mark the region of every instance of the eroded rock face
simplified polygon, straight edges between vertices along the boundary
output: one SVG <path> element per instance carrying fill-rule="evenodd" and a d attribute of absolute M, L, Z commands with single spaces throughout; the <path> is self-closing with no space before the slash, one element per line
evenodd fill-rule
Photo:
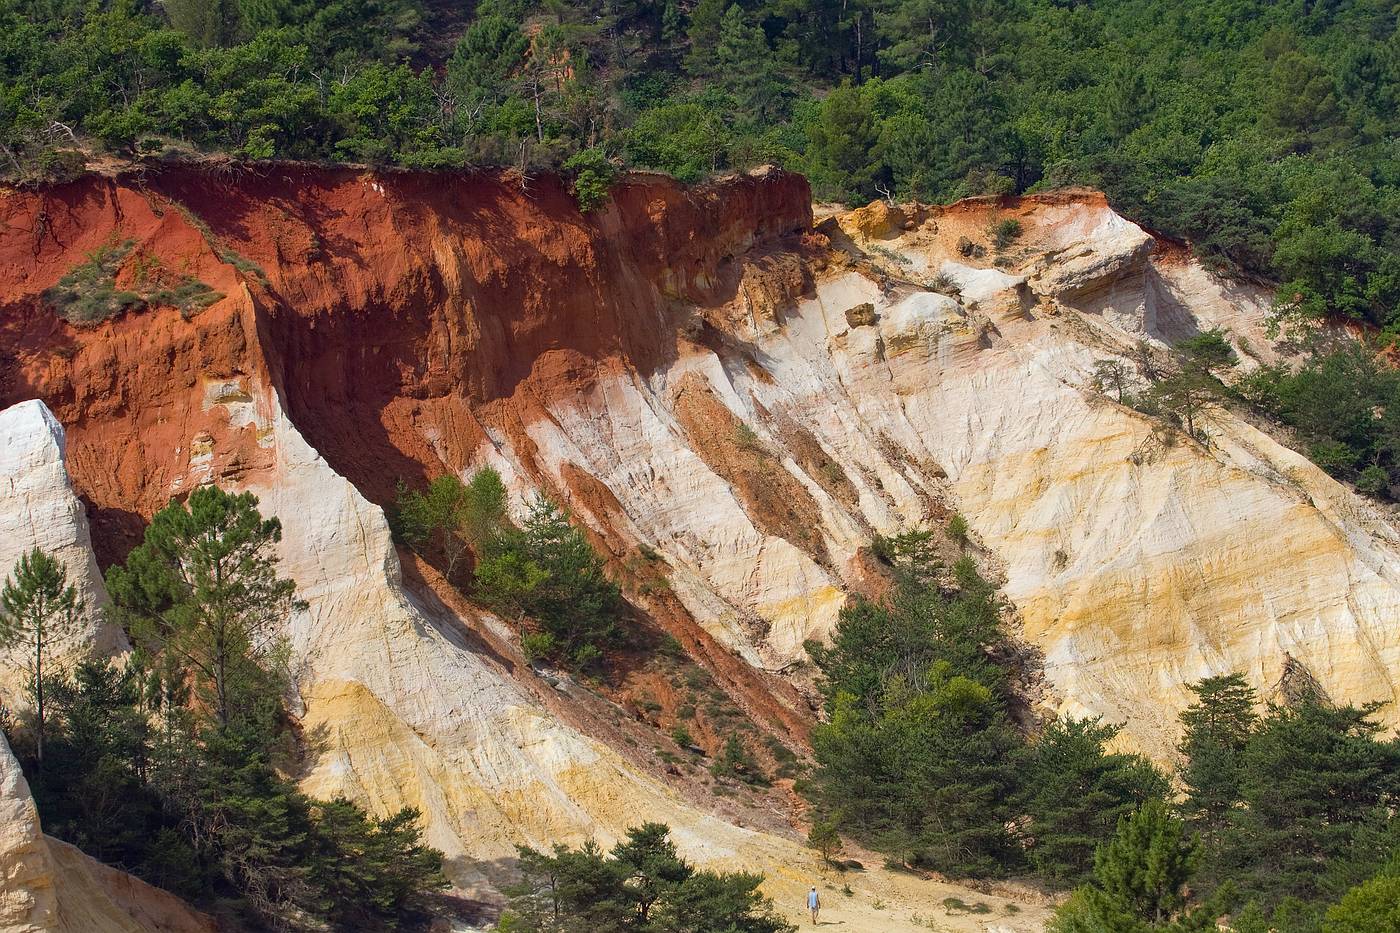
<path fill-rule="evenodd" d="M 53 661 L 61 666 L 90 653 L 110 655 L 125 649 L 126 643 L 118 627 L 107 624 L 102 616 L 107 600 L 101 574 L 92 551 L 88 525 L 81 502 L 75 495 L 65 467 L 63 428 L 40 400 L 32 400 L 0 411 L 0 579 L 8 578 L 18 560 L 37 546 L 66 566 L 69 583 L 75 586 L 83 609 L 77 626 L 54 644 Z M 24 706 L 21 647 L 0 654 L 0 701 L 15 710 Z"/>
<path fill-rule="evenodd" d="M 0 735 L 0 928 L 15 933 L 36 933 L 53 929 L 57 922 L 57 901 L 53 885 L 53 874 L 33 799 L 19 765 L 4 738 Z"/>
<path fill-rule="evenodd" d="M 1264 330 L 1268 295 L 1213 278 L 1178 247 L 1155 248 L 1147 234 L 1113 214 L 1098 196 L 1079 194 L 1003 201 L 974 201 L 922 214 L 917 230 L 879 241 L 904 270 L 939 269 L 957 285 L 969 318 L 986 320 L 978 346 L 960 356 L 927 341 L 880 365 L 845 326 L 840 313 L 862 290 L 880 308 L 908 300 L 884 294 L 860 272 L 826 280 L 783 328 L 755 338 L 763 354 L 785 362 L 752 391 L 766 409 L 803 411 L 833 448 L 883 459 L 890 449 L 863 439 L 876 434 L 893 446 L 892 465 L 928 457 L 948 475 L 949 492 L 986 547 L 1004 563 L 1006 592 L 1015 602 L 1026 639 L 1042 649 L 1054 704 L 1063 711 L 1126 723 L 1125 738 L 1160 758 L 1169 758 L 1188 681 L 1240 669 L 1267 696 L 1292 662 L 1304 666 L 1331 694 L 1351 701 L 1392 700 L 1400 670 L 1400 639 L 1390 622 L 1400 600 L 1400 542 L 1388 515 L 1347 491 L 1301 457 L 1223 411 L 1210 418 L 1208 445 L 1182 438 L 1164 445 L 1153 422 L 1092 387 L 1094 362 L 1116 358 L 1141 382 L 1139 340 L 1160 349 L 1203 329 L 1225 327 L 1246 369 L 1277 358 Z M 1024 233 L 1000 256 L 986 255 L 1002 269 L 972 269 L 955 244 L 1010 216 L 1020 220 Z M 1018 297 L 1021 274 L 1035 301 Z M 991 312 L 1020 304 L 1019 315 Z"/>
<path fill-rule="evenodd" d="M 138 187 L 92 178 L 65 188 L 8 197 L 0 254 L 16 261 L 0 287 L 0 334 L 15 351 L 5 363 L 4 400 L 43 397 L 68 427 L 68 467 L 93 516 L 95 547 L 104 562 L 119 558 L 138 538 L 142 521 L 173 497 L 205 481 L 253 491 L 284 526 L 283 563 L 309 608 L 289 621 L 309 760 L 304 785 L 316 796 L 348 795 L 378 813 L 416 805 L 459 890 L 483 895 L 507 871 L 517 843 L 609 841 L 645 819 L 665 821 L 687 856 L 703 863 L 768 871 L 770 892 L 793 914 L 820 868 L 795 831 L 761 832 L 719 819 L 673 788 L 652 756 L 608 746 L 582 686 L 539 678 L 523 664 L 512 631 L 417 571 L 407 584 L 381 508 L 397 482 L 495 462 L 509 479 L 516 500 L 543 490 L 569 503 L 615 563 L 643 541 L 607 485 L 581 467 L 581 456 L 556 457 L 542 422 L 559 399 L 677 357 L 677 331 L 704 332 L 696 307 L 721 305 L 752 284 L 766 315 L 803 286 L 810 210 L 805 181 L 765 172 L 687 192 L 668 181 L 640 178 L 619 187 L 609 211 L 582 219 L 559 183 L 542 178 L 527 193 L 490 176 L 390 176 L 291 169 L 225 186 L 181 169 Z M 714 681 L 762 727 L 799 740 L 811 721 L 809 707 L 786 681 L 745 662 L 767 654 L 760 615 L 726 600 L 700 560 L 686 583 L 633 597 L 707 668 Z M 78 331 L 58 323 L 39 297 L 46 285 L 111 236 L 133 240 L 133 253 L 194 274 L 226 297 L 191 320 L 161 308 Z M 788 544 L 794 521 L 754 518 L 730 495 L 750 542 L 775 557 L 758 586 L 738 580 L 743 554 L 731 559 L 737 593 L 759 594 L 798 567 L 823 585 L 816 598 L 798 581 L 787 613 L 796 646 L 805 604 L 839 605 L 839 574 L 809 542 Z M 851 929 L 914 930 L 920 898 L 968 892 L 937 884 L 917 887 L 874 871 L 855 884 Z M 732 469 L 759 488 L 732 433 L 709 424 L 725 403 L 698 398 L 691 427 L 725 437 Z M 1011 928 L 1035 930 L 1044 912 L 1027 903 Z M 725 489 L 705 460 L 692 453 L 708 490 Z M 715 608 L 701 620 L 686 612 L 688 601 Z M 872 899 L 896 902 L 883 915 L 869 909 Z M 713 623 L 743 615 L 732 631 Z M 681 503 L 670 502 L 681 533 Z"/>
<path fill-rule="evenodd" d="M 401 567 L 383 517 L 396 483 L 496 466 L 517 505 L 541 490 L 567 504 L 621 576 L 639 554 L 665 569 L 666 585 L 628 593 L 636 605 L 684 646 L 762 729 L 800 740 L 814 717 L 801 692 L 806 640 L 828 637 L 851 588 L 863 584 L 870 538 L 966 515 L 979 561 L 1003 580 L 1025 639 L 1043 652 L 1052 708 L 1128 722 L 1127 740 L 1164 757 L 1188 680 L 1240 668 L 1267 692 L 1290 657 L 1337 699 L 1392 699 L 1400 648 L 1386 621 L 1399 607 L 1397 537 L 1386 518 L 1269 438 L 1223 413 L 1210 423 L 1210 443 L 1161 443 L 1152 423 L 1090 387 L 1094 362 L 1112 357 L 1135 371 L 1142 357 L 1207 327 L 1226 326 L 1247 367 L 1275 358 L 1262 325 L 1267 296 L 1223 284 L 1083 191 L 931 208 L 878 205 L 813 229 L 805 182 L 781 173 L 739 177 L 692 192 L 653 177 L 625 181 L 606 210 L 583 218 L 559 183 L 543 178 L 528 193 L 491 175 L 453 177 L 276 168 L 225 183 L 175 168 L 134 183 L 94 179 L 0 201 L 0 336 L 12 350 L 0 388 L 5 402 L 44 398 L 67 429 L 72 484 L 90 504 L 98 555 L 109 562 L 133 543 L 143 517 L 199 482 L 251 489 L 284 524 L 283 563 L 311 608 L 288 623 L 300 665 L 301 716 L 315 753 L 305 784 L 316 795 L 346 794 L 380 812 L 417 805 L 463 890 L 483 889 L 518 842 L 608 840 L 643 817 L 671 822 L 684 851 L 700 860 L 773 869 L 775 890 L 799 889 L 813 863 L 791 839 L 729 825 L 680 795 L 638 756 L 607 744 L 566 686 L 553 690 L 525 668 L 505 625 Z M 226 296 L 192 319 L 158 308 L 80 332 L 59 324 L 38 297 L 89 250 L 115 235 Z M 998 246 L 988 229 L 1014 217 L 1021 231 Z"/>

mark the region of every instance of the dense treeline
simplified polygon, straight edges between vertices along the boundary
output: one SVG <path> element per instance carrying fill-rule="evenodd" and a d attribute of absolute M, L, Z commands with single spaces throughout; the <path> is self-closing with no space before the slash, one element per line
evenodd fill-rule
<path fill-rule="evenodd" d="M 0 720 L 30 782 L 45 831 L 113 864 L 252 928 L 368 930 L 410 928 L 426 916 L 424 895 L 443 885 L 442 854 L 422 843 L 417 811 L 408 808 L 378 819 L 347 799 L 315 800 L 296 788 L 302 745 L 289 711 L 288 651 L 278 634 L 296 603 L 292 582 L 279 577 L 273 546 L 281 535 L 278 521 L 260 516 L 252 494 L 231 495 L 215 487 L 202 487 L 155 515 L 140 546 L 106 575 L 114 612 L 137 646 L 128 662 L 89 660 L 68 671 L 52 664 L 53 645 L 72 635 L 81 606 L 61 564 L 38 550 L 18 563 L 0 591 L 0 643 L 37 660 L 26 669 L 30 709 L 21 718 Z"/>
<path fill-rule="evenodd" d="M 1101 186 L 1131 216 L 1191 241 L 1215 266 L 1281 280 L 1283 307 L 1304 314 L 1332 313 L 1390 326 L 1400 299 L 1396 132 L 1400 58 L 1394 5 L 1384 0 L 979 0 L 550 0 L 484 0 L 465 23 L 417 0 L 163 0 L 3 0 L 0 4 L 0 157 L 13 175 L 54 167 L 55 152 L 83 137 L 118 151 L 156 152 L 173 143 L 248 157 L 324 158 L 424 166 L 571 164 L 583 178 L 585 201 L 598 201 L 613 162 L 661 168 L 689 180 L 716 169 L 771 159 L 808 172 L 821 196 L 863 200 L 881 193 L 926 199 L 1080 182 Z"/>
<path fill-rule="evenodd" d="M 1088 878 L 1096 844 L 1110 836 L 1120 817 L 1168 792 L 1167 782 L 1146 759 L 1107 750 L 1118 729 L 1097 720 L 1056 720 L 1031 742 L 1013 717 L 1018 704 L 1004 663 L 1018 654 L 1001 629 L 997 591 L 978 575 L 971 557 L 963 556 L 944 579 L 916 548 L 907 547 L 918 533 L 895 540 L 897 586 L 885 604 L 858 599 L 842 612 L 832 647 L 809 646 L 822 674 L 828 721 L 814 729 L 812 741 L 816 770 L 799 788 L 844 832 L 889 854 L 895 863 L 962 876 L 984 877 L 1035 872 L 1056 884 L 1073 885 Z"/>
<path fill-rule="evenodd" d="M 505 889 L 510 902 L 497 928 L 504 933 L 720 933 L 795 933 L 796 928 L 773 914 L 771 902 L 758 891 L 763 875 L 744 872 L 718 872 L 698 870 L 680 857 L 665 824 L 645 823 L 628 831 L 625 839 L 605 853 L 592 841 L 577 849 L 557 844 L 549 854 L 524 846 L 520 850 L 521 881 Z"/>
<path fill-rule="evenodd" d="M 1221 915 L 1232 913 L 1234 929 L 1248 933 L 1357 933 L 1392 929 L 1375 905 L 1394 910 L 1400 839 L 1400 740 L 1380 734 L 1375 707 L 1335 706 L 1305 683 L 1285 703 L 1263 704 L 1239 674 L 1211 678 L 1191 686 L 1196 700 L 1183 714 L 1177 787 L 1142 757 L 1109 751 L 1116 728 L 1096 720 L 1055 719 L 1029 734 L 1015 722 L 1014 650 L 1001 630 L 996 595 L 965 556 L 945 575 L 922 558 L 915 535 L 882 542 L 899 583 L 881 605 L 858 599 L 842 613 L 832 647 L 813 651 L 822 674 L 828 722 L 813 730 L 814 772 L 799 788 L 817 808 L 811 843 L 831 857 L 842 833 L 887 854 L 892 864 L 965 876 L 1032 876 L 1053 887 L 1076 889 L 1054 922 L 1058 933 L 1210 930 Z"/>

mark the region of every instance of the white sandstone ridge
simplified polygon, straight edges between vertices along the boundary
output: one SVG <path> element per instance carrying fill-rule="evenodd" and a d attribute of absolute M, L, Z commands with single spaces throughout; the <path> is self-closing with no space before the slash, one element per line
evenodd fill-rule
<path fill-rule="evenodd" d="M 102 613 L 108 602 L 101 575 L 92 551 L 87 521 L 82 504 L 75 495 L 64 464 L 64 430 L 42 402 L 36 400 L 16 404 L 0 412 L 0 523 L 0 581 L 11 575 L 18 559 L 37 546 L 59 560 L 67 569 L 68 581 L 75 586 L 83 606 L 82 617 L 72 634 L 56 643 L 55 660 L 61 667 L 91 653 L 106 657 L 126 649 L 126 642 L 119 627 L 105 623 Z M 21 648 L 0 653 L 0 702 L 15 709 L 24 706 Z"/>
<path fill-rule="evenodd" d="M 1092 389 L 1094 363 L 1111 357 L 1137 371 L 1141 341 L 1154 353 L 1204 329 L 1225 328 L 1246 369 L 1279 358 L 1267 335 L 1268 294 L 1215 278 L 1178 247 L 1165 246 L 1112 211 L 1099 196 L 1073 194 L 1001 203 L 991 198 L 933 210 L 872 205 L 821 227 L 851 252 L 823 265 L 812 293 L 791 308 L 756 308 L 743 289 L 732 307 L 700 311 L 732 339 L 722 345 L 682 342 L 676 361 L 656 372 L 601 377 L 585 395 L 555 398 L 529 434 L 560 486 L 578 469 L 602 481 L 620 509 L 583 518 L 664 554 L 673 591 L 707 630 L 752 663 L 778 671 L 803 660 L 803 640 L 828 636 L 869 536 L 919 527 L 954 506 L 967 516 L 986 560 L 1001 568 L 1025 638 L 1042 651 L 1055 709 L 1125 723 L 1124 741 L 1163 759 L 1170 757 L 1189 681 L 1238 669 L 1268 695 L 1291 655 L 1337 699 L 1393 701 L 1400 669 L 1400 539 L 1387 516 L 1263 433 L 1223 412 L 1210 421 L 1211 444 L 1159 442 L 1152 421 Z M 734 447 L 746 447 L 784 500 L 806 502 L 785 521 L 762 496 L 734 479 Z M 998 256 L 987 227 L 1013 216 L 1023 230 Z M 515 455 L 499 444 L 480 459 L 509 466 Z"/>

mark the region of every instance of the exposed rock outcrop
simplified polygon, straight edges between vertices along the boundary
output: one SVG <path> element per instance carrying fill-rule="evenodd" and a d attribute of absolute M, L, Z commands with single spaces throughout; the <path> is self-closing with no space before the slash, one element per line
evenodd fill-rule
<path fill-rule="evenodd" d="M 0 735 L 0 928 L 15 933 L 38 933 L 52 929 L 57 921 L 57 900 L 53 887 L 52 871 L 36 808 L 20 766 L 4 739 Z"/>
<path fill-rule="evenodd" d="M 0 546 L 0 581 L 8 577 L 19 558 L 37 546 L 60 561 L 66 568 L 69 582 L 76 588 L 83 610 L 77 626 L 52 645 L 54 661 L 61 666 L 90 653 L 109 656 L 127 647 L 121 630 L 103 619 L 107 597 L 91 546 L 88 525 L 82 505 L 73 492 L 64 463 L 64 430 L 42 402 L 35 399 L 0 411 Z M 0 653 L 0 703 L 14 709 L 24 706 L 22 648 Z"/>
<path fill-rule="evenodd" d="M 508 478 L 515 501 L 538 489 L 567 501 L 614 563 L 657 543 L 670 585 L 632 596 L 755 722 L 783 736 L 802 737 L 812 714 L 797 689 L 763 668 L 798 657 L 812 616 L 827 627 L 842 599 L 841 572 L 816 528 L 802 536 L 766 511 L 787 503 L 734 491 L 686 438 L 737 429 L 726 397 L 696 407 L 689 423 L 671 409 L 664 375 L 719 334 L 696 309 L 729 307 L 768 322 L 810 281 L 803 256 L 818 254 L 805 181 L 779 173 L 743 176 L 690 192 L 662 179 L 635 178 L 616 189 L 609 209 L 585 219 L 558 182 L 540 178 L 527 193 L 490 175 L 452 177 L 274 168 L 225 182 L 183 168 L 148 175 L 141 186 L 100 178 L 7 199 L 0 255 L 17 259 L 15 275 L 0 284 L 0 333 L 15 350 L 4 381 L 5 401 L 43 397 L 68 429 L 69 469 L 91 512 L 98 556 L 110 562 L 134 542 L 142 519 L 180 492 L 210 480 L 255 491 L 284 524 L 283 561 L 310 608 L 288 622 L 299 665 L 302 723 L 314 754 L 303 783 L 315 795 L 347 794 L 381 813 L 411 803 L 424 811 L 429 840 L 449 853 L 449 873 L 463 891 L 482 892 L 503 875 L 515 844 L 614 838 L 644 818 L 669 822 L 684 853 L 705 863 L 768 870 L 770 891 L 794 912 L 818 865 L 793 832 L 775 835 L 721 821 L 671 787 L 651 756 L 606 745 L 565 682 L 553 688 L 523 665 L 509 630 L 490 616 L 404 578 L 381 509 L 396 483 L 492 463 Z M 134 241 L 132 253 L 187 271 L 226 297 L 192 318 L 158 308 L 79 331 L 59 324 L 39 297 L 46 284 L 113 235 Z M 852 882 L 851 929 L 914 929 L 917 899 L 960 890 L 872 873 Z M 762 433 L 724 446 L 736 475 L 757 475 L 744 456 L 789 460 L 776 436 L 756 418 Z M 615 445 L 661 443 L 671 459 L 622 461 Z M 801 471 L 787 466 L 790 493 L 818 501 Z M 1033 930 L 1044 913 L 1029 905 L 1007 927 Z M 894 898 L 892 910 L 877 915 L 868 904 Z M 861 540 L 860 524 L 848 521 L 847 540 Z"/>
<path fill-rule="evenodd" d="M 800 359 L 802 376 L 781 376 L 753 390 L 766 409 L 797 408 L 829 429 L 823 439 L 837 449 L 864 443 L 841 426 L 855 422 L 893 447 L 892 465 L 928 457 L 947 473 L 950 493 L 986 546 L 1005 563 L 1005 591 L 1017 606 L 1025 638 L 1040 648 L 1058 709 L 1126 723 L 1125 739 L 1164 759 L 1176 740 L 1176 714 L 1190 698 L 1183 685 L 1210 674 L 1241 670 L 1264 696 L 1294 668 L 1311 671 L 1322 691 L 1349 701 L 1385 700 L 1391 722 L 1400 667 L 1400 635 L 1388 621 L 1400 606 L 1400 539 L 1388 515 L 1351 493 L 1297 454 L 1225 411 L 1213 413 L 1206 445 L 1183 437 L 1165 445 L 1155 423 L 1092 388 L 1095 361 L 1117 358 L 1142 386 L 1140 340 L 1154 353 L 1205 328 L 1224 327 L 1246 368 L 1277 358 L 1266 333 L 1267 293 L 1211 277 L 1178 246 L 1161 244 L 1111 211 L 1099 195 L 1072 192 L 1024 199 L 981 199 L 924 212 L 917 230 L 881 238 L 871 257 L 896 276 L 937 269 L 957 283 L 969 318 L 1020 305 L 1021 315 L 995 315 L 974 350 L 959 355 L 953 333 L 878 366 L 862 344 L 841 336 L 840 310 L 868 294 L 879 312 L 901 301 L 858 272 L 824 282 L 782 329 L 752 339 L 767 357 Z M 1009 217 L 1019 219 L 1023 231 L 993 269 L 975 269 L 956 244 Z"/>

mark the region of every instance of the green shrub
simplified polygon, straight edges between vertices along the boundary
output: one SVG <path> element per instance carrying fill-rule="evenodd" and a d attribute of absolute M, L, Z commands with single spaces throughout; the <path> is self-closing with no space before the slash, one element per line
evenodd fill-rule
<path fill-rule="evenodd" d="M 132 260 L 135 291 L 116 289 L 115 279 L 136 243 L 133 239 L 104 244 L 88 256 L 87 260 L 64 275 L 44 296 L 62 319 L 76 326 L 91 326 L 125 313 L 151 306 L 173 307 L 187 318 L 222 299 L 223 295 L 191 276 L 184 275 L 172 286 L 149 290 L 146 284 L 160 280 L 160 261 L 153 256 L 139 255 Z"/>
<path fill-rule="evenodd" d="M 547 632 L 528 632 L 521 636 L 522 650 L 527 660 L 533 663 L 550 658 L 557 652 L 557 644 L 553 635 Z"/>
<path fill-rule="evenodd" d="M 966 545 L 969 540 L 969 527 L 965 518 L 960 514 L 954 514 L 949 521 L 947 528 L 949 536 L 952 540 L 960 545 Z"/>
<path fill-rule="evenodd" d="M 988 904 L 980 902 L 970 905 L 958 897 L 946 897 L 942 903 L 946 911 L 951 915 L 975 914 L 979 915 L 991 913 L 992 909 Z"/>
<path fill-rule="evenodd" d="M 89 254 L 86 261 L 70 270 L 43 295 L 62 319 L 76 326 L 90 326 L 145 306 L 142 297 L 134 292 L 116 289 L 115 279 L 124 261 L 134 246 L 134 239 L 118 242 L 109 242 Z"/>
<path fill-rule="evenodd" d="M 572 191 L 580 210 L 586 214 L 600 206 L 607 200 L 609 191 L 617 173 L 616 167 L 610 162 L 601 148 L 591 148 L 580 151 L 565 161 L 563 167 L 565 171 L 573 173 Z"/>
<path fill-rule="evenodd" d="M 1014 218 L 1005 218 L 993 224 L 989 231 L 989 235 L 993 242 L 994 249 L 998 252 L 1003 251 L 1022 235 L 1023 230 L 1021 222 Z"/>
<path fill-rule="evenodd" d="M 151 294 L 147 300 L 152 306 L 166 306 L 176 308 L 187 318 L 221 300 L 224 296 L 213 288 L 189 276 L 185 276 L 172 288 L 162 289 Z"/>
<path fill-rule="evenodd" d="M 746 746 L 737 734 L 731 733 L 711 767 L 711 774 L 717 778 L 734 778 L 749 784 L 759 786 L 767 786 L 770 782 Z"/>

